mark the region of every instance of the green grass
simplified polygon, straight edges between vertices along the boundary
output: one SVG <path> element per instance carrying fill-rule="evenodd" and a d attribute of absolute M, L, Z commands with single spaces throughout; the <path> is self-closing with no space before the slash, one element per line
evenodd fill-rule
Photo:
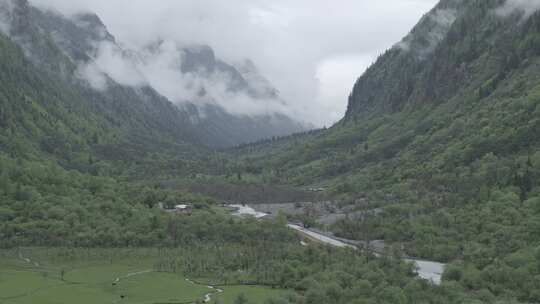
<path fill-rule="evenodd" d="M 52 304 L 59 304 L 78 303 L 82 304 L 111 303 L 122 303 L 119 301 L 119 296 L 102 289 L 97 286 L 87 285 L 74 285 L 60 284 L 52 287 L 45 288 L 22 297 L 6 301 L 2 303 L 24 304 L 29 303 Z"/>
<path fill-rule="evenodd" d="M 150 272 L 152 268 L 150 260 L 135 261 L 128 259 L 121 262 L 104 262 L 52 264 L 37 267 L 18 259 L 11 259 L 1 258 L 0 265 L 0 304 L 29 304 L 33 303 L 48 304 L 90 304 L 113 303 L 147 304 L 160 303 L 180 303 L 193 302 L 203 299 L 205 294 L 212 291 L 208 288 L 190 283 L 183 277 L 177 274 Z M 64 276 L 62 281 L 62 271 L 64 271 Z"/>
<path fill-rule="evenodd" d="M 234 304 L 235 301 L 240 294 L 244 294 L 248 300 L 250 304 L 264 304 L 265 301 L 271 298 L 277 298 L 286 294 L 288 294 L 286 290 L 277 289 L 273 289 L 268 287 L 252 286 L 229 286 L 222 288 L 224 292 L 220 294 L 216 295 L 217 303 L 230 304 Z"/>
<path fill-rule="evenodd" d="M 63 263 L 47 261 L 39 261 L 39 267 L 13 256 L 9 257 L 0 255 L 0 304 L 89 304 L 124 303 L 135 304 L 192 303 L 202 300 L 206 294 L 216 292 L 206 286 L 192 283 L 179 274 L 152 272 L 152 258 L 136 259 L 121 259 L 117 261 L 67 262 Z M 242 293 L 247 297 L 252 304 L 263 304 L 266 299 L 282 295 L 286 291 L 257 286 L 234 286 L 222 288 L 225 292 L 211 296 L 214 300 L 219 299 L 218 303 L 233 304 L 238 295 Z"/>
<path fill-rule="evenodd" d="M 112 264 L 109 263 L 105 264 L 99 264 L 89 265 L 74 269 L 65 273 L 65 280 L 72 283 L 86 283 L 86 284 L 106 282 L 110 284 L 117 278 L 125 276 L 129 274 L 151 269 L 151 266 L 146 265 L 146 263 L 136 266 L 125 264 Z"/>
<path fill-rule="evenodd" d="M 15 299 L 23 297 L 43 289 L 50 288 L 59 283 L 53 280 L 45 278 L 39 273 L 35 272 L 15 270 L 7 270 L 2 269 L 0 273 L 0 303 L 11 303 L 10 301 L 6 302 L 6 299 Z"/>
<path fill-rule="evenodd" d="M 205 294 L 212 292 L 209 288 L 189 283 L 184 278 L 174 274 L 162 273 L 151 273 L 132 277 L 123 281 L 119 285 L 122 293 L 126 295 L 128 299 L 136 299 L 142 303 L 181 303 L 190 302 L 196 299 L 202 299 Z"/>

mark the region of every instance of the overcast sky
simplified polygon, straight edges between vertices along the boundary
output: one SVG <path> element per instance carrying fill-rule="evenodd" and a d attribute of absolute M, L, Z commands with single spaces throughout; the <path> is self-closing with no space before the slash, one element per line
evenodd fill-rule
<path fill-rule="evenodd" d="M 146 44 L 160 37 L 186 43 L 207 44 L 213 47 L 219 57 L 231 62 L 241 61 L 246 58 L 252 59 L 262 72 L 280 91 L 283 98 L 287 100 L 302 119 L 320 126 L 329 125 L 341 118 L 346 108 L 348 96 L 355 81 L 380 53 L 392 46 L 408 33 L 421 17 L 436 4 L 437 0 L 222 0 L 30 0 L 34 4 L 53 7 L 57 10 L 66 14 L 87 10 L 96 12 L 119 41 L 129 46 L 134 47 Z"/>

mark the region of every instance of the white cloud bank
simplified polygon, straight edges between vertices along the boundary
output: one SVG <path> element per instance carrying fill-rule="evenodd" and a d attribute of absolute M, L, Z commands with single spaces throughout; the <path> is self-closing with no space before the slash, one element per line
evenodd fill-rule
<path fill-rule="evenodd" d="M 10 24 L 11 14 L 14 8 L 12 2 L 10 1 L 4 0 L 0 0 L 0 33 L 7 34 L 9 34 L 10 30 Z"/>
<path fill-rule="evenodd" d="M 94 11 L 99 15 L 117 39 L 130 47 L 139 48 L 159 38 L 186 44 L 208 44 L 216 50 L 218 56 L 229 62 L 239 62 L 247 58 L 252 59 L 262 72 L 278 89 L 283 97 L 290 105 L 287 110 L 303 120 L 311 122 L 319 126 L 328 125 L 338 120 L 345 111 L 349 94 L 355 81 L 376 56 L 405 36 L 422 15 L 434 6 L 437 0 L 340 0 L 336 1 L 318 0 L 238 0 L 232 1 L 208 0 L 29 0 L 40 7 L 54 8 L 68 15 L 83 11 Z M 112 51 L 100 48 L 101 55 L 97 63 L 99 68 L 112 69 L 108 74 L 129 84 L 138 84 L 145 81 L 150 83 L 166 96 L 180 98 L 186 93 L 177 88 L 175 77 L 161 77 L 171 71 L 158 68 L 171 58 L 159 58 L 164 61 L 136 67 L 145 77 L 141 80 L 130 67 L 114 61 L 119 58 Z M 225 104 L 232 111 L 252 112 L 269 104 L 251 105 L 249 100 L 240 98 Z M 85 67 L 81 72 L 95 80 L 94 85 L 103 87 L 104 83 L 94 67 Z M 216 86 L 216 90 L 223 93 L 223 89 Z"/>
<path fill-rule="evenodd" d="M 278 99 L 274 98 L 254 98 L 245 91 L 231 91 L 232 76 L 225 72 L 215 71 L 211 73 L 197 72 L 184 73 L 181 71 L 183 47 L 172 41 L 163 41 L 158 45 L 137 50 L 126 50 L 111 42 L 106 41 L 96 44 L 96 52 L 93 56 L 93 60 L 87 63 L 80 63 L 77 71 L 80 78 L 87 81 L 95 90 L 105 91 L 109 85 L 109 78 L 122 85 L 132 87 L 150 86 L 173 102 L 180 105 L 189 102 L 202 106 L 206 104 L 218 104 L 231 114 L 252 116 L 279 113 L 291 116 L 298 115 Z"/>

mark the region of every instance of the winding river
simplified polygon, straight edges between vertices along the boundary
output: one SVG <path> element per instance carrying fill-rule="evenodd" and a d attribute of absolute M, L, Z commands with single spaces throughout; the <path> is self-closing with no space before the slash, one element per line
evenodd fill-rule
<path fill-rule="evenodd" d="M 443 273 L 446 265 L 442 263 L 408 258 L 405 261 L 415 264 L 418 276 L 431 282 L 436 285 L 440 285 L 441 283 Z M 314 239 L 320 242 L 334 247 L 343 248 L 350 248 L 357 249 L 357 247 L 336 239 L 294 224 L 288 224 L 288 228 L 295 230 L 309 238 Z M 232 215 L 241 216 L 253 216 L 256 218 L 263 218 L 268 214 L 257 211 L 253 208 L 246 205 L 229 205 L 236 210 Z"/>

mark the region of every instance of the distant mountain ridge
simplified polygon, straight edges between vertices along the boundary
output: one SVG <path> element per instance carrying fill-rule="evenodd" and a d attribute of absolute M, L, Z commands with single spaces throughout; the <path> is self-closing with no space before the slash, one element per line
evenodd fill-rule
<path fill-rule="evenodd" d="M 117 81 L 116 75 L 100 70 L 96 62 L 101 54 L 103 45 L 108 46 L 115 59 L 136 63 L 151 53 L 142 55 L 137 51 L 125 49 L 119 44 L 97 15 L 90 13 L 78 14 L 68 18 L 58 13 L 33 7 L 26 0 L 2 0 L 4 26 L 6 33 L 24 50 L 27 57 L 38 67 L 58 76 L 69 83 L 76 82 L 88 98 L 110 99 L 115 98 L 112 102 L 128 107 L 146 104 L 140 113 L 156 111 L 172 117 L 165 119 L 156 114 L 154 123 L 160 125 L 165 121 L 171 135 L 183 140 L 212 147 L 226 147 L 270 137 L 286 135 L 305 130 L 305 125 L 275 111 L 242 114 L 220 106 L 227 101 L 209 95 L 211 87 L 202 86 L 194 96 L 185 96 L 185 100 L 175 100 L 165 97 L 146 80 L 144 73 L 140 73 L 141 80 L 133 83 L 131 79 Z M 276 90 L 267 82 L 267 87 L 261 88 L 260 83 L 252 86 L 235 67 L 216 58 L 210 46 L 178 48 L 178 55 L 182 62 L 178 68 L 179 77 L 190 74 L 205 81 L 217 71 L 231 80 L 225 83 L 226 89 L 231 95 L 240 93 L 256 101 L 281 103 Z M 175 111 L 153 109 L 153 105 L 160 104 L 166 107 L 171 100 L 178 105 Z M 140 72 L 134 64 L 132 68 L 135 74 Z M 130 93 L 122 98 L 119 91 Z M 84 86 L 85 80 L 90 81 L 90 86 Z"/>
<path fill-rule="evenodd" d="M 292 119 L 278 110 L 286 109 L 286 102 L 280 98 L 278 90 L 274 88 L 268 80 L 261 75 L 253 63 L 249 59 L 237 65 L 230 64 L 216 57 L 214 50 L 206 45 L 193 45 L 185 47 L 178 46 L 179 60 L 178 72 L 185 77 L 190 77 L 193 82 L 190 90 L 196 93 L 190 99 L 184 100 L 179 104 L 180 108 L 190 113 L 191 121 L 196 125 L 206 130 L 207 134 L 201 134 L 203 141 L 212 145 L 225 146 L 233 146 L 244 143 L 301 132 L 307 129 L 308 125 Z M 257 113 L 241 113 L 246 109 L 240 109 L 227 103 L 237 98 L 244 98 L 258 108 Z M 165 42 L 161 41 L 149 47 L 153 55 L 159 54 L 160 46 Z M 217 82 L 217 92 L 213 87 Z"/>

